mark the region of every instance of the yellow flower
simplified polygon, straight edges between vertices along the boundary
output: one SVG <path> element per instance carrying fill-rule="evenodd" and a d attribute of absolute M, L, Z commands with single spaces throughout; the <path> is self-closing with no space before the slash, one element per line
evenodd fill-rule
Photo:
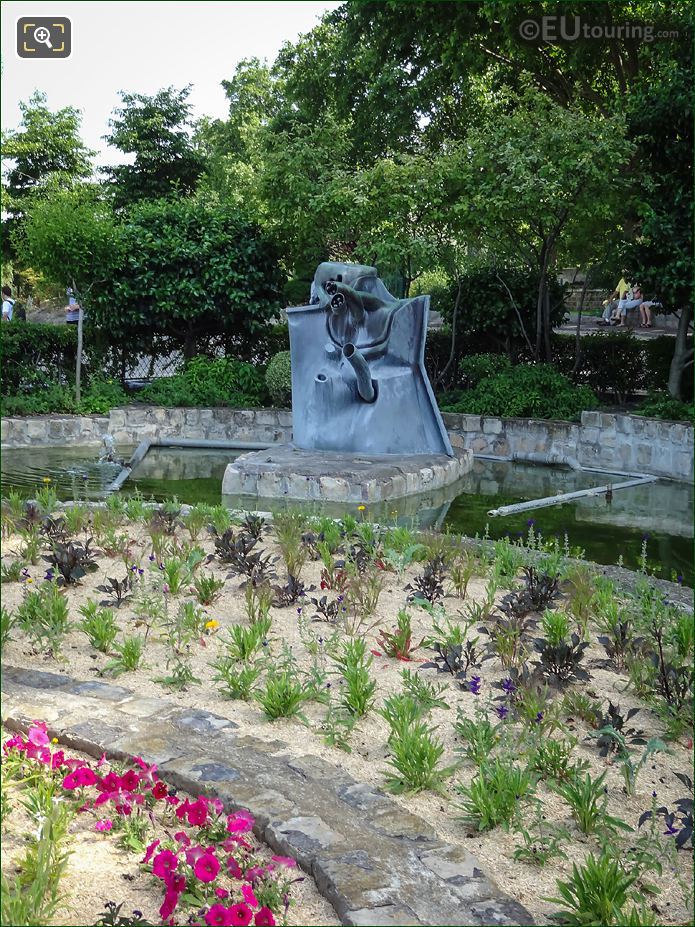
<path fill-rule="evenodd" d="M 31 577 L 27 577 L 26 580 L 27 583 L 33 583 L 33 579 Z"/>
<path fill-rule="evenodd" d="M 365 511 L 366 507 L 365 505 L 360 505 L 356 508 L 358 508 L 358 511 Z"/>
<path fill-rule="evenodd" d="M 219 622 L 213 619 L 210 620 L 205 623 L 205 627 L 208 629 L 213 629 L 219 626 Z"/>
<path fill-rule="evenodd" d="M 52 482 L 52 479 L 49 477 L 43 477 L 43 481 L 44 483 L 48 483 Z"/>
<path fill-rule="evenodd" d="M 54 744 L 57 744 L 59 742 L 58 739 L 59 738 L 53 738 L 51 742 Z"/>

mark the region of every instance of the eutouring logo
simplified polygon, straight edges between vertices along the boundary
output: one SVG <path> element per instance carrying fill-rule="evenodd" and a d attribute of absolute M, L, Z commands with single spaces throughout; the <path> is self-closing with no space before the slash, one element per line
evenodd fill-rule
<path fill-rule="evenodd" d="M 580 16 L 547 16 L 524 20 L 519 26 L 519 36 L 529 42 L 540 40 L 548 43 L 571 42 L 582 39 L 605 40 L 617 39 L 622 40 L 626 39 L 649 43 L 660 38 L 677 38 L 679 33 L 675 30 L 656 31 L 653 25 L 641 23 L 603 24 L 584 22 Z"/>

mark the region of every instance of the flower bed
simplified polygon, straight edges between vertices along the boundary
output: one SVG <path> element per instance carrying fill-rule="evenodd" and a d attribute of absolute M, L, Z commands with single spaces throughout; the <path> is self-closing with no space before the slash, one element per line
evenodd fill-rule
<path fill-rule="evenodd" d="M 3 744 L 3 842 L 10 840 L 9 860 L 2 860 L 18 874 L 13 880 L 3 872 L 3 923 L 18 925 L 51 922 L 65 924 L 70 909 L 79 916 L 73 923 L 93 923 L 99 909 L 81 897 L 78 912 L 70 892 L 65 890 L 63 877 L 68 866 L 74 818 L 80 818 L 78 831 L 91 830 L 92 840 L 81 842 L 84 854 L 93 855 L 97 841 L 111 843 L 111 860 L 105 876 L 121 902 L 102 901 L 106 909 L 96 923 L 147 924 L 156 922 L 216 925 L 267 925 L 311 922 L 311 904 L 289 912 L 296 886 L 305 879 L 296 872 L 296 862 L 288 857 L 274 856 L 253 837 L 254 817 L 244 810 L 225 815 L 221 801 L 200 796 L 195 799 L 177 794 L 158 777 L 157 767 L 136 756 L 130 765 L 108 763 L 105 754 L 97 763 L 72 755 L 50 742 L 44 722 L 34 722 L 26 737 L 16 733 Z M 130 851 L 139 863 L 140 890 L 130 898 L 134 913 L 128 917 L 117 881 L 117 871 L 123 866 L 128 882 L 137 878 L 122 850 Z M 12 851 L 12 838 L 38 826 L 27 855 Z M 35 904 L 27 910 L 25 898 L 28 879 L 46 890 L 36 894 Z M 15 836 L 6 831 L 17 811 L 25 813 L 24 827 L 15 828 Z M 323 909 L 321 923 L 332 913 Z"/>
<path fill-rule="evenodd" d="M 4 661 L 46 669 L 66 662 L 76 678 L 117 677 L 144 697 L 170 690 L 175 701 L 233 719 L 239 733 L 281 742 L 289 753 L 319 755 L 344 767 L 355 779 L 389 789 L 403 806 L 427 820 L 442 838 L 474 852 L 483 868 L 545 924 L 557 910 L 563 923 L 681 924 L 692 918 L 689 866 L 692 826 L 692 617 L 666 603 L 644 576 L 628 597 L 588 566 L 571 566 L 566 551 L 529 534 L 530 551 L 505 541 L 471 550 L 454 537 L 378 529 L 359 511 L 339 524 L 284 512 L 271 528 L 255 517 L 230 527 L 230 515 L 221 508 L 196 506 L 184 517 L 173 503 L 151 512 L 141 501 L 112 498 L 106 509 L 90 513 L 76 507 L 47 522 L 43 513 L 8 505 L 5 518 Z M 44 509 L 51 509 L 50 492 L 43 492 Z M 576 902 L 582 892 L 596 900 Z"/>

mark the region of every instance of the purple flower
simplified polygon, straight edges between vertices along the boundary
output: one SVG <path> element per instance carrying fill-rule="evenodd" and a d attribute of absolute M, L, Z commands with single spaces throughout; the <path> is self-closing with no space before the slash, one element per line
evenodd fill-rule
<path fill-rule="evenodd" d="M 535 520 L 533 519 L 528 519 L 527 522 L 527 526 L 530 527 L 534 526 L 535 524 Z"/>
<path fill-rule="evenodd" d="M 144 576 L 144 571 L 142 568 L 138 568 L 138 575 L 142 576 L 143 574 Z"/>
<path fill-rule="evenodd" d="M 678 834 L 680 828 L 674 827 L 674 822 L 669 822 L 668 820 L 666 821 L 667 827 L 663 834 L 669 836 L 674 836 Z"/>
<path fill-rule="evenodd" d="M 473 675 L 467 684 L 468 691 L 469 691 L 475 695 L 479 694 L 481 689 L 482 681 L 480 675 Z"/>
<path fill-rule="evenodd" d="M 511 695 L 516 691 L 516 687 L 511 678 L 506 678 L 502 681 L 501 686 L 503 690 L 507 695 Z"/>
<path fill-rule="evenodd" d="M 47 570 L 44 576 L 44 579 L 48 581 L 52 581 L 54 576 L 54 574 L 53 570 L 49 569 L 50 570 Z"/>
<path fill-rule="evenodd" d="M 148 559 L 150 562 L 154 562 L 155 561 L 155 557 L 154 554 L 150 554 L 152 555 L 149 555 Z"/>
<path fill-rule="evenodd" d="M 534 718 L 534 723 L 538 723 L 539 724 L 543 721 L 544 715 L 545 714 L 541 711 L 540 710 L 537 714 L 535 720 Z"/>
<path fill-rule="evenodd" d="M 170 589 L 168 584 L 164 583 L 166 584 L 163 584 L 162 591 L 165 595 L 169 593 Z"/>
<path fill-rule="evenodd" d="M 30 575 L 28 570 L 26 567 L 22 569 L 21 574 L 24 578 L 29 577 L 29 575 Z"/>
<path fill-rule="evenodd" d="M 301 615 L 302 611 L 302 607 L 298 607 L 297 610 L 298 615 Z"/>
<path fill-rule="evenodd" d="M 159 565 L 159 567 L 160 571 L 164 571 L 165 568 L 164 564 L 160 562 Z"/>
<path fill-rule="evenodd" d="M 499 705 L 495 707 L 495 711 L 499 719 L 502 720 L 506 719 L 509 713 L 508 707 L 504 705 Z"/>
<path fill-rule="evenodd" d="M 132 565 L 130 569 L 133 573 L 137 572 L 137 567 L 136 565 Z"/>

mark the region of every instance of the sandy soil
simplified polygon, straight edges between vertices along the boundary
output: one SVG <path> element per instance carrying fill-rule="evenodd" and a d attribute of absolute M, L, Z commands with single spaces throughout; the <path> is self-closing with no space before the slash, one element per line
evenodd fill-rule
<path fill-rule="evenodd" d="M 388 755 L 386 722 L 373 710 L 357 724 L 351 739 L 351 754 L 325 744 L 320 726 L 327 709 L 318 703 L 306 703 L 310 737 L 297 720 L 266 721 L 259 704 L 224 700 L 213 684 L 211 663 L 224 648 L 226 629 L 234 623 L 248 623 L 240 577 L 227 579 L 221 597 L 205 610 L 220 626 L 194 649 L 192 668 L 203 684 L 166 695 L 171 701 L 203 708 L 234 720 L 244 733 L 284 742 L 283 749 L 313 754 L 341 765 L 358 780 L 383 786 Z M 545 820 L 567 826 L 572 836 L 564 847 L 568 860 L 554 860 L 542 869 L 512 859 L 519 836 L 499 829 L 479 835 L 460 821 L 455 785 L 469 783 L 476 769 L 465 759 L 440 795 L 428 792 L 412 796 L 396 796 L 396 801 L 426 819 L 448 842 L 464 844 L 503 888 L 529 908 L 539 923 L 547 923 L 556 906 L 543 899 L 556 894 L 555 880 L 570 875 L 573 863 L 582 861 L 588 852 L 597 850 L 597 840 L 582 835 L 573 824 L 567 805 L 541 782 L 538 790 Z M 653 755 L 638 778 L 636 795 L 626 796 L 618 766 L 605 764 L 583 722 L 568 720 L 567 731 L 578 739 L 572 758 L 587 760 L 593 777 L 606 772 L 610 812 L 636 828 L 639 815 L 651 806 L 653 789 L 658 794 L 658 804 L 670 805 L 686 791 L 673 772 L 692 774 L 692 750 L 688 742 L 670 744 L 670 753 Z M 375 655 L 372 671 L 377 682 L 377 708 L 388 695 L 402 690 L 401 670 L 407 667 L 435 683 L 445 683 L 449 710 L 435 709 L 430 717 L 445 748 L 444 765 L 460 761 L 454 723 L 458 709 L 466 717 L 474 717 L 476 698 L 448 675 L 418 668 L 433 652 L 419 649 L 410 664 Z M 75 629 L 66 637 L 61 660 L 34 651 L 22 633 L 16 629 L 3 657 L 8 664 L 65 671 L 80 679 L 96 678 L 110 658 L 92 651 L 86 636 Z M 627 677 L 605 667 L 605 652 L 594 640 L 586 653 L 585 664 L 591 675 L 590 682 L 576 685 L 607 705 L 609 698 L 625 711 L 632 706 L 641 710 L 631 723 L 650 736 L 664 734 L 655 715 L 626 689 Z M 268 650 L 277 657 L 283 644 L 290 648 L 300 668 L 307 671 L 313 663 L 306 646 L 309 637 L 328 639 L 335 629 L 322 622 L 311 622 L 314 608 L 306 600 L 301 618 L 295 607 L 271 610 L 273 623 Z M 675 867 L 668 859 L 662 877 L 653 879 L 663 891 L 651 904 L 661 924 L 679 924 L 690 918 L 677 882 L 690 883 L 688 852 L 680 852 Z M 154 678 L 165 675 L 166 641 L 155 630 L 148 640 L 144 667 L 117 680 L 144 696 L 168 693 Z M 416 565 L 400 575 L 388 573 L 378 606 L 379 624 L 368 636 L 368 646 L 378 651 L 377 634 L 379 627 L 392 630 L 409 594 L 403 589 L 420 567 Z M 88 599 L 104 599 L 95 589 L 108 576 L 122 576 L 124 564 L 101 557 L 99 571 L 87 576 L 82 585 L 67 590 L 72 618 L 79 620 L 78 607 Z M 150 543 L 141 528 L 129 524 L 126 529 L 133 540 L 134 559 L 144 568 L 147 587 L 161 583 L 160 573 L 149 565 Z M 481 700 L 497 694 L 489 685 L 507 675 L 496 658 L 483 662 Z M 410 606 L 415 642 L 432 631 L 432 619 L 424 610 Z M 3 585 L 3 604 L 12 610 L 20 603 L 24 588 L 19 584 Z M 133 611 L 128 603 L 114 613 L 122 630 L 133 633 Z M 309 561 L 302 572 L 302 581 L 319 585 L 321 564 Z M 486 580 L 477 576 L 469 585 L 467 601 L 482 599 Z M 453 618 L 464 603 L 450 591 L 442 603 Z M 225 579 L 230 568 L 214 559 L 201 568 Z M 335 667 L 324 646 L 316 661 L 331 673 Z M 17 539 L 11 538 L 4 547 L 9 560 L 17 549 Z M 331 691 L 335 699 L 341 683 L 338 676 L 330 675 Z M 215 548 L 208 537 L 197 542 L 209 553 Z M 29 568 L 37 582 L 43 577 L 44 567 Z M 170 603 L 170 610 L 192 596 L 182 594 Z M 271 538 L 263 538 L 262 546 L 278 554 Z M 626 851 L 639 833 L 621 838 Z M 529 826 L 533 817 L 530 809 L 524 818 Z M 188 539 L 187 531 L 178 530 L 182 539 Z"/>

